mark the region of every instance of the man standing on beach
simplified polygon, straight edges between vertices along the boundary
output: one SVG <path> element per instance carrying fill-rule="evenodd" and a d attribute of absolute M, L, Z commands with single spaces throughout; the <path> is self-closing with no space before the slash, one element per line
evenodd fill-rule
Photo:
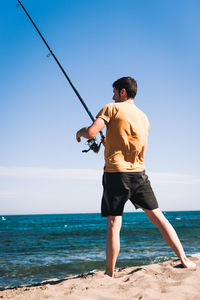
<path fill-rule="evenodd" d="M 81 142 L 81 137 L 88 139 L 95 137 L 106 125 L 107 130 L 106 134 L 106 138 L 103 142 L 105 146 L 105 163 L 103 179 L 103 185 L 104 189 L 102 198 L 101 213 L 103 217 L 107 217 L 106 265 L 106 274 L 112 277 L 114 276 L 114 270 L 116 262 L 120 249 L 120 231 L 124 206 L 128 198 L 132 202 L 136 209 L 141 208 L 146 213 L 150 220 L 160 231 L 164 239 L 180 259 L 185 268 L 192 268 L 196 265 L 187 258 L 179 239 L 174 229 L 159 209 L 157 201 L 152 189 L 148 177 L 145 173 L 144 159 L 147 149 L 147 143 L 149 127 L 149 122 L 145 114 L 133 104 L 137 91 L 137 83 L 132 77 L 123 77 L 113 83 L 113 99 L 116 103 L 110 103 L 104 106 L 98 114 L 94 123 L 89 127 L 85 127 L 79 130 L 76 135 L 77 142 Z"/>

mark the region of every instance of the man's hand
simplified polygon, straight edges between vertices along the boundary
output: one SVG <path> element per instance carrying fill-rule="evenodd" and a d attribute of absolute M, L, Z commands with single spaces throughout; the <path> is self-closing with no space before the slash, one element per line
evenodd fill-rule
<path fill-rule="evenodd" d="M 139 158 L 142 162 L 144 160 L 145 154 L 144 147 L 143 145 L 142 150 L 139 154 Z"/>
<path fill-rule="evenodd" d="M 101 142 L 104 146 L 105 148 L 106 141 L 106 137 L 105 137 L 101 139 Z"/>
<path fill-rule="evenodd" d="M 77 142 L 81 142 L 81 135 L 82 137 L 81 132 L 81 128 L 78 132 L 77 130 L 76 137 Z"/>
<path fill-rule="evenodd" d="M 87 139 L 90 139 L 96 136 L 100 130 L 101 131 L 104 128 L 105 124 L 104 120 L 100 118 L 97 118 L 94 122 L 90 127 L 85 127 L 76 132 L 76 139 L 79 143 L 81 141 L 81 137 L 83 137 Z"/>
<path fill-rule="evenodd" d="M 146 139 L 144 146 L 143 146 L 141 151 L 138 156 L 139 156 L 139 159 L 143 161 L 145 157 L 145 155 L 147 151 L 147 144 L 148 140 Z"/>

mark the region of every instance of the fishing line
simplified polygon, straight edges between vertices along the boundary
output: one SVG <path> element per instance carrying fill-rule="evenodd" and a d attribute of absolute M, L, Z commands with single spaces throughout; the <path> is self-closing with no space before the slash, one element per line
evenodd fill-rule
<path fill-rule="evenodd" d="M 35 28 L 38 33 L 42 39 L 49 51 L 49 55 L 48 53 L 47 57 L 52 56 L 60 68 L 67 80 L 70 85 L 80 101 L 83 106 L 91 119 L 94 123 L 95 120 L 84 101 L 75 87 L 67 74 L 60 63 L 43 36 L 34 22 L 27 11 L 23 5 L 20 0 L 18 0 L 18 2 L 17 6 L 19 6 L 20 5 L 28 17 L 32 24 Z M 98 153 L 101 145 L 101 142 L 98 144 L 96 137 L 93 138 L 88 140 L 87 143 L 89 149 L 81 151 L 84 152 L 89 152 L 87 151 L 92 150 L 96 153 Z M 102 131 L 100 131 L 101 138 L 103 139 L 105 138 Z"/>

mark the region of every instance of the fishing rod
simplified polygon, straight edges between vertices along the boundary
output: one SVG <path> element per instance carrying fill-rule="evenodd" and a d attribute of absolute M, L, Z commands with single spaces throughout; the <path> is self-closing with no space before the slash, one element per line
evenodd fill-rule
<path fill-rule="evenodd" d="M 50 53 L 46 56 L 48 57 L 51 55 L 52 55 L 58 65 L 69 83 L 75 93 L 83 106 L 91 119 L 94 123 L 95 120 L 84 101 L 75 87 L 71 81 L 69 77 L 65 71 L 55 55 L 48 44 L 36 25 L 21 2 L 22 1 L 18 0 L 18 2 L 17 6 L 19 6 L 20 5 L 28 17 L 32 24 L 35 28 L 38 33 L 47 47 Z M 88 140 L 87 140 L 86 144 L 87 144 L 89 148 L 86 150 L 82 150 L 82 152 L 87 152 L 91 150 L 92 150 L 96 153 L 98 153 L 101 145 L 101 142 L 98 144 L 96 137 L 95 137 Z M 102 131 L 99 132 L 103 141 L 104 137 L 105 138 Z"/>

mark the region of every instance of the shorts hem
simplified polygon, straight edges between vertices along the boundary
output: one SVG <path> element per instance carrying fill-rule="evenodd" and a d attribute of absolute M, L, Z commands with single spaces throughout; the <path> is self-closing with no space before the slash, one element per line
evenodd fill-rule
<path fill-rule="evenodd" d="M 123 212 L 122 214 L 102 214 L 101 212 L 101 217 L 105 217 L 114 216 L 123 216 Z"/>

